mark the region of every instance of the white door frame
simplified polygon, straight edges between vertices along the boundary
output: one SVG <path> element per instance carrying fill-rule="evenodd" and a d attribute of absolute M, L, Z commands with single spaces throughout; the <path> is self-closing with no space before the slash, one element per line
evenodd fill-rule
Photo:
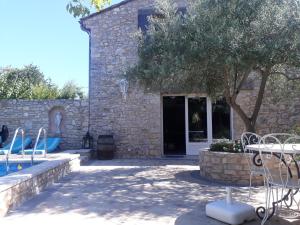
<path fill-rule="evenodd" d="M 196 94 L 163 94 L 165 95 L 161 95 L 161 121 L 162 127 L 161 125 L 162 141 L 161 145 L 162 147 L 162 153 L 164 156 L 164 146 L 163 139 L 164 141 L 163 124 L 163 97 L 168 96 L 184 96 L 185 98 L 185 125 L 186 123 L 185 129 L 186 151 L 186 155 L 198 155 L 201 150 L 209 147 L 212 142 L 213 142 L 212 131 L 212 102 L 210 98 L 207 95 L 203 94 L 202 95 Z M 207 142 L 202 142 L 198 143 L 194 142 L 189 142 L 189 138 L 188 107 L 188 98 L 192 98 L 190 97 L 206 97 L 207 102 Z M 234 136 L 233 117 L 233 111 L 231 107 L 230 114 L 230 120 L 231 138 L 235 137 Z"/>
<path fill-rule="evenodd" d="M 212 142 L 212 103 L 210 99 L 207 95 L 189 95 L 185 96 L 185 109 L 186 137 L 186 154 L 189 155 L 198 155 L 200 150 L 203 149 L 208 148 Z M 189 139 L 189 123 L 188 104 L 188 99 L 195 97 L 204 97 L 206 98 L 206 102 L 207 110 L 206 109 L 207 117 L 207 142 L 190 142 Z"/>

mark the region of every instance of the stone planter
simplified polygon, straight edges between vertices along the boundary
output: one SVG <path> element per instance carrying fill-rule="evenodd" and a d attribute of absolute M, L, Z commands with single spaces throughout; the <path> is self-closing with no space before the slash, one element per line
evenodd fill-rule
<path fill-rule="evenodd" d="M 199 152 L 199 157 L 200 175 L 203 177 L 213 181 L 215 181 L 230 185 L 242 185 L 249 186 L 249 181 L 250 176 L 249 167 L 246 159 L 242 153 L 213 152 L 206 149 Z M 252 176 L 252 185 L 263 185 L 263 176 Z"/>

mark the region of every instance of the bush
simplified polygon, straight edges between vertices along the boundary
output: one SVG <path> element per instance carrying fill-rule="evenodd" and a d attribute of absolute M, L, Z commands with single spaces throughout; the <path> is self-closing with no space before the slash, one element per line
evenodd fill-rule
<path fill-rule="evenodd" d="M 300 125 L 297 125 L 293 126 L 293 128 L 289 131 L 292 133 L 298 135 L 300 135 Z"/>
<path fill-rule="evenodd" d="M 241 144 L 239 140 L 234 141 L 226 140 L 221 140 L 217 142 L 210 145 L 210 151 L 219 152 L 227 152 L 236 153 L 240 153 L 242 152 L 242 148 Z"/>

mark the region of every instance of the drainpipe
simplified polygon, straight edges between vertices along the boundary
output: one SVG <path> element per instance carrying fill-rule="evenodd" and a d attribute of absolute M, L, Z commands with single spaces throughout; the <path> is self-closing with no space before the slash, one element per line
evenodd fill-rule
<path fill-rule="evenodd" d="M 85 26 L 83 19 L 80 19 L 79 22 L 81 29 L 89 35 L 89 74 L 88 91 L 88 133 L 90 130 L 90 102 L 91 92 L 90 94 L 91 80 L 90 78 L 91 74 L 91 30 Z"/>

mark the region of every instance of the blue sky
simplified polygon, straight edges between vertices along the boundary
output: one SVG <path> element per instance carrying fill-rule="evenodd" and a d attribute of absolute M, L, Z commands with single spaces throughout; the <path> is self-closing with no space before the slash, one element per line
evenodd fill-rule
<path fill-rule="evenodd" d="M 55 83 L 61 86 L 68 80 L 74 80 L 77 84 L 86 89 L 88 86 L 88 35 L 80 29 L 78 21 L 67 12 L 65 8 L 69 0 L 0 0 L 0 67 L 4 67 L 10 65 L 14 67 L 20 67 L 31 63 L 37 65 L 46 77 L 50 77 Z M 113 0 L 113 3 L 119 2 L 121 0 Z"/>

